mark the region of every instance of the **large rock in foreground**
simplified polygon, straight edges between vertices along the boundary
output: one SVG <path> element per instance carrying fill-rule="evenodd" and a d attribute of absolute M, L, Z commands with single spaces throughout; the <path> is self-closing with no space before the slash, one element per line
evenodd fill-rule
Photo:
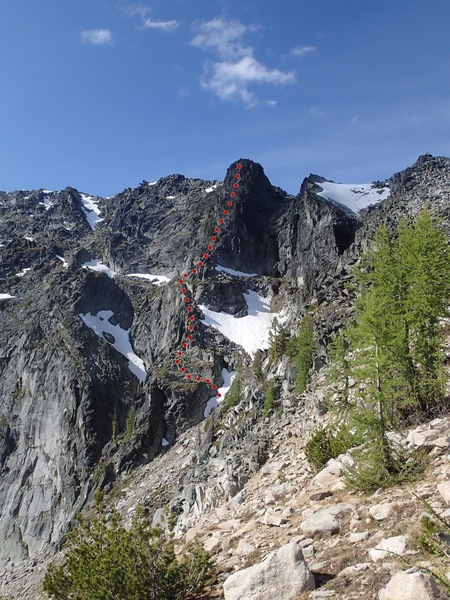
<path fill-rule="evenodd" d="M 224 592 L 225 600 L 284 600 L 292 600 L 304 592 L 315 588 L 315 581 L 305 562 L 301 549 L 294 541 L 267 555 L 265 560 L 246 569 L 237 572 L 228 577 L 224 583 Z"/>
<path fill-rule="evenodd" d="M 379 592 L 379 600 L 436 600 L 441 597 L 438 589 L 431 577 L 423 573 L 415 572 L 399 572 L 392 578 L 384 589 Z"/>

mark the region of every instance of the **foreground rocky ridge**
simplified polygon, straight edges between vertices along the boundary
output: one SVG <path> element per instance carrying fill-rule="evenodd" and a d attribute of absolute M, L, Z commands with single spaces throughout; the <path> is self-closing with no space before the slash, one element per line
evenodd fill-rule
<path fill-rule="evenodd" d="M 89 505 L 97 485 L 118 494 L 118 508 L 131 514 L 137 501 L 162 518 L 165 505 L 178 517 L 176 533 L 181 541 L 206 516 L 238 503 L 274 450 L 273 432 L 278 431 L 277 452 L 282 452 L 290 431 L 304 445 L 306 433 L 322 420 L 320 405 L 325 391 L 319 386 L 300 399 L 294 392 L 294 369 L 286 360 L 269 368 L 269 375 L 277 381 L 278 403 L 285 416 L 275 424 L 261 418 L 263 395 L 258 382 L 252 379 L 249 356 L 226 338 L 200 326 L 193 356 L 198 365 L 220 381 L 222 370 L 242 366 L 248 375 L 242 403 L 220 419 L 215 415 L 199 426 L 210 393 L 206 385 L 185 384 L 169 367 L 170 356 L 182 337 L 181 299 L 172 284 L 157 286 L 146 280 L 128 277 L 130 273 L 151 273 L 172 278 L 192 264 L 208 238 L 208 224 L 217 212 L 233 173 L 232 164 L 223 184 L 170 176 L 154 184 L 145 183 L 108 200 L 93 199 L 70 188 L 60 192 L 0 193 L 1 295 L 2 324 L 0 392 L 2 396 L 0 428 L 0 539 L 5 540 L 0 552 L 7 592 L 14 598 L 41 576 L 43 562 L 52 555 L 75 513 Z M 243 159 L 243 178 L 237 205 L 214 259 L 220 265 L 259 276 L 250 279 L 207 268 L 194 291 L 198 304 L 241 316 L 248 310 L 243 293 L 249 289 L 272 298 L 272 310 L 283 307 L 289 316 L 286 325 L 293 333 L 306 309 L 314 306 L 318 347 L 316 369 L 325 363 L 327 340 L 352 311 L 344 286 L 349 268 L 363 251 L 379 221 L 394 225 L 404 216 L 415 216 L 424 203 L 449 226 L 450 159 L 423 156 L 414 166 L 388 181 L 392 193 L 386 201 L 356 213 L 316 195 L 321 187 L 317 177 L 306 178 L 298 196 L 292 198 L 270 184 L 260 166 Z M 103 340 L 86 327 L 79 315 L 94 315 L 111 310 L 113 324 L 130 331 L 134 353 L 144 361 L 148 377 L 142 384 L 131 371 L 126 358 L 107 339 Z M 270 530 L 290 523 L 279 511 L 264 511 L 259 517 Z M 301 453 L 290 456 L 293 478 L 300 480 L 308 470 Z M 226 550 L 224 571 L 244 565 Z M 137 471 L 127 483 L 125 477 L 141 463 L 146 463 L 163 450 L 163 455 Z M 130 408 L 135 412 L 134 426 L 128 430 Z M 91 270 L 101 261 L 103 272 Z M 259 546 L 261 556 L 270 545 Z"/>

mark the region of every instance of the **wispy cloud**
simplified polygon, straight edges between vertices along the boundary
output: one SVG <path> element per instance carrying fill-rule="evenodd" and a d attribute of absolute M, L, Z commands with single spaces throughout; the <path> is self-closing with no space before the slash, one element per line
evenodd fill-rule
<path fill-rule="evenodd" d="M 326 112 L 318 105 L 314 105 L 309 109 L 308 114 L 314 117 L 322 117 L 326 115 Z"/>
<path fill-rule="evenodd" d="M 125 13 L 130 17 L 134 17 L 137 16 L 143 19 L 151 12 L 149 7 L 144 5 L 138 4 L 134 4 L 129 6 L 124 9 Z"/>
<path fill-rule="evenodd" d="M 81 38 L 83 42 L 90 43 L 96 45 L 112 45 L 112 32 L 108 29 L 93 29 L 91 30 L 83 30 L 81 33 Z"/>
<path fill-rule="evenodd" d="M 126 15 L 131 18 L 136 17 L 141 21 L 141 27 L 144 29 L 150 29 L 168 32 L 173 31 L 179 27 L 180 23 L 176 20 L 169 20 L 165 21 L 161 20 L 153 19 L 149 16 L 151 13 L 151 9 L 147 6 L 139 4 L 133 4 L 125 9 Z"/>
<path fill-rule="evenodd" d="M 179 22 L 176 20 L 163 21 L 153 20 L 150 18 L 146 18 L 143 22 L 143 27 L 147 29 L 156 29 L 164 31 L 172 31 L 178 28 Z"/>
<path fill-rule="evenodd" d="M 313 46 L 296 46 L 290 51 L 290 55 L 296 57 L 302 57 L 309 54 L 315 53 L 317 50 L 317 48 Z"/>
<path fill-rule="evenodd" d="M 212 92 L 221 99 L 227 101 L 239 99 L 249 106 L 253 106 L 263 103 L 272 106 L 276 104 L 273 100 L 263 102 L 257 98 L 250 87 L 255 84 L 283 85 L 296 82 L 294 72 L 285 72 L 278 69 L 270 69 L 255 58 L 253 47 L 244 44 L 244 36 L 250 31 L 254 30 L 252 26 L 247 26 L 238 21 L 227 21 L 219 16 L 209 21 L 197 24 L 197 33 L 190 44 L 205 51 L 215 53 L 220 60 L 206 62 L 204 66 L 204 73 L 201 82 L 202 88 Z"/>

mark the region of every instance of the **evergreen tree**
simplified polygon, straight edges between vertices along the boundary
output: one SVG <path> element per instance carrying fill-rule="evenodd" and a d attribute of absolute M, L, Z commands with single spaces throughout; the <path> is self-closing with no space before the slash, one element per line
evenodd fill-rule
<path fill-rule="evenodd" d="M 387 433 L 398 426 L 411 411 L 421 411 L 425 413 L 443 397 L 442 331 L 440 319 L 447 315 L 450 302 L 450 250 L 445 232 L 433 222 L 428 211 L 423 211 L 412 226 L 403 221 L 395 238 L 384 225 L 378 228 L 372 247 L 364 256 L 354 275 L 355 290 L 360 294 L 355 304 L 356 314 L 355 322 L 333 342 L 331 355 L 337 362 L 334 371 L 341 370 L 342 384 L 339 406 L 346 414 L 347 422 L 365 435 L 369 449 L 365 457 L 365 469 L 379 482 L 388 481 L 391 475 L 406 473 L 405 469 L 389 441 Z M 347 381 L 351 374 L 357 383 L 350 396 Z M 367 477 L 364 485 L 371 486 Z"/>
<path fill-rule="evenodd" d="M 447 236 L 441 225 L 432 220 L 429 210 L 425 209 L 418 217 L 412 227 L 406 220 L 401 223 L 398 239 L 398 250 L 404 273 L 406 289 L 404 312 L 410 361 L 409 367 L 411 386 L 415 397 L 422 411 L 425 411 L 442 399 L 443 395 L 442 344 L 442 328 L 439 320 L 449 315 L 450 293 L 450 248 Z"/>

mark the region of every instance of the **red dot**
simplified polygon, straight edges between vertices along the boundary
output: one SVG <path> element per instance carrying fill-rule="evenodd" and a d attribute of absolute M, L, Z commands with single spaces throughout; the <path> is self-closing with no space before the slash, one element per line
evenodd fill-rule
<path fill-rule="evenodd" d="M 185 367 L 181 367 L 181 371 L 184 372 L 186 371 L 186 368 Z"/>
<path fill-rule="evenodd" d="M 179 283 L 182 284 L 184 283 L 183 279 L 179 279 Z"/>
<path fill-rule="evenodd" d="M 208 255 L 206 252 L 204 255 L 203 253 L 203 258 L 206 259 L 208 259 Z"/>
<path fill-rule="evenodd" d="M 208 245 L 208 247 L 207 247 L 209 251 L 213 250 L 213 246 L 212 245 Z"/>
<path fill-rule="evenodd" d="M 233 203 L 230 201 L 228 201 L 227 204 L 230 208 L 231 207 Z"/>
<path fill-rule="evenodd" d="M 222 224 L 224 223 L 224 219 L 219 219 L 219 223 Z"/>
<path fill-rule="evenodd" d="M 205 378 L 205 383 L 209 384 L 211 381 L 208 377 L 206 380 Z"/>
<path fill-rule="evenodd" d="M 229 213 L 229 211 L 228 210 L 224 210 L 223 213 L 224 215 L 228 215 Z"/>
<path fill-rule="evenodd" d="M 187 289 L 186 288 L 182 288 L 181 292 L 184 294 L 185 292 L 186 294 Z"/>
<path fill-rule="evenodd" d="M 191 374 L 187 374 L 186 378 L 187 376 L 187 379 L 191 379 L 192 377 L 192 375 Z"/>
<path fill-rule="evenodd" d="M 233 186 L 235 188 L 239 188 L 239 184 L 238 183 L 234 183 Z"/>
<path fill-rule="evenodd" d="M 180 364 L 180 360 L 179 359 L 175 359 L 175 364 Z"/>
<path fill-rule="evenodd" d="M 193 331 L 194 329 L 195 328 L 191 325 L 188 326 L 189 331 Z"/>
<path fill-rule="evenodd" d="M 190 301 L 188 297 L 186 297 L 185 300 L 186 304 L 187 303 Z"/>
<path fill-rule="evenodd" d="M 201 381 L 201 377 L 199 376 L 197 376 L 196 379 L 198 382 Z"/>
<path fill-rule="evenodd" d="M 190 312 L 193 311 L 193 310 L 192 306 L 188 306 L 187 310 Z"/>
<path fill-rule="evenodd" d="M 182 345 L 185 349 L 189 346 L 188 345 L 187 343 L 183 343 Z"/>
<path fill-rule="evenodd" d="M 203 266 L 203 262 L 201 261 L 199 261 L 198 264 L 198 266 L 202 267 Z"/>
<path fill-rule="evenodd" d="M 217 393 L 217 397 L 219 398 L 223 395 L 221 393 Z"/>
<path fill-rule="evenodd" d="M 182 351 L 178 351 L 177 354 L 178 356 L 182 356 L 183 352 L 182 354 Z"/>
<path fill-rule="evenodd" d="M 193 337 L 191 334 L 186 337 L 190 340 L 194 339 L 193 338 Z"/>
<path fill-rule="evenodd" d="M 193 268 L 192 271 L 193 274 L 196 274 L 197 273 L 197 269 Z"/>
<path fill-rule="evenodd" d="M 217 385 L 215 384 L 213 384 L 212 387 L 212 389 L 217 389 Z"/>
<path fill-rule="evenodd" d="M 242 169 L 242 165 L 240 164 L 238 164 L 237 167 L 237 169 Z"/>
<path fill-rule="evenodd" d="M 230 195 L 230 196 L 234 198 L 236 196 L 235 192 L 231 192 Z"/>
<path fill-rule="evenodd" d="M 219 233 L 220 232 L 220 228 L 218 227 L 216 227 L 215 230 L 216 233 Z"/>
<path fill-rule="evenodd" d="M 237 178 L 235 179 L 240 179 L 241 177 L 242 176 L 238 173 L 238 175 L 237 173 L 235 177 Z"/>
<path fill-rule="evenodd" d="M 190 321 L 194 321 L 195 319 L 195 317 L 194 316 L 190 316 L 189 319 Z"/>
<path fill-rule="evenodd" d="M 188 274 L 186 273 L 184 274 L 183 275 L 184 278 L 188 278 Z"/>

